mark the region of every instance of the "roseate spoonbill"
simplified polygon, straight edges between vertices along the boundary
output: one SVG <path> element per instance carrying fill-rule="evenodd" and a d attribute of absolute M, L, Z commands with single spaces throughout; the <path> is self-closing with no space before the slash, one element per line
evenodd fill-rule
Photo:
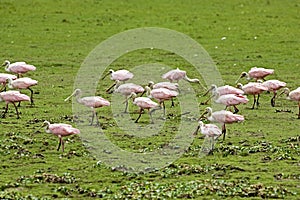
<path fill-rule="evenodd" d="M 0 90 L 1 92 L 3 89 L 6 90 L 6 85 L 8 77 L 9 78 L 13 80 L 17 79 L 17 76 L 10 74 L 4 73 L 0 73 L 0 84 L 4 85 L 3 86 Z"/>
<path fill-rule="evenodd" d="M 75 90 L 70 96 L 65 99 L 65 101 L 67 101 L 73 96 L 76 98 L 77 102 L 83 105 L 92 109 L 92 119 L 90 125 L 92 125 L 94 120 L 94 117 L 96 117 L 96 125 L 100 125 L 99 120 L 97 116 L 97 113 L 95 109 L 98 108 L 106 106 L 110 106 L 110 102 L 107 100 L 99 96 L 93 96 L 85 97 L 81 97 L 82 91 L 79 89 L 75 89 Z"/>
<path fill-rule="evenodd" d="M 50 124 L 50 122 L 48 121 L 44 121 L 43 124 L 44 127 L 45 125 L 45 130 L 47 133 L 51 133 L 58 136 L 59 138 L 59 144 L 57 150 L 58 152 L 60 148 L 61 145 L 62 147 L 62 151 L 64 151 L 64 144 L 63 137 L 75 134 L 79 134 L 80 132 L 80 130 L 76 128 L 73 128 L 71 125 L 62 123 L 58 123 Z"/>
<path fill-rule="evenodd" d="M 192 79 L 187 76 L 186 71 L 180 70 L 178 67 L 177 69 L 171 70 L 168 72 L 162 75 L 162 78 L 165 79 L 170 80 L 168 81 L 172 82 L 176 81 L 177 82 L 182 79 L 192 83 L 199 83 L 204 89 L 204 87 L 199 80 L 200 79 Z"/>
<path fill-rule="evenodd" d="M 254 67 L 250 69 L 248 73 L 246 72 L 242 72 L 240 76 L 236 82 L 234 83 L 239 83 L 237 82 L 241 79 L 240 78 L 246 77 L 246 78 L 249 82 L 251 79 L 255 79 L 255 81 L 259 80 L 260 79 L 266 80 L 264 78 L 269 75 L 274 73 L 274 69 L 271 69 L 261 68 Z"/>
<path fill-rule="evenodd" d="M 9 72 L 11 72 L 19 75 L 17 76 L 19 77 L 23 74 L 29 71 L 35 71 L 36 69 L 36 67 L 32 65 L 28 64 L 24 62 L 20 62 L 10 63 L 11 62 L 7 60 L 1 65 L 4 66 L 5 66 L 5 70 Z"/>
<path fill-rule="evenodd" d="M 7 113 L 8 109 L 8 104 L 11 103 L 14 105 L 16 111 L 17 117 L 18 120 L 19 118 L 19 113 L 16 105 L 14 104 L 17 102 L 26 101 L 30 101 L 30 97 L 24 94 L 22 94 L 18 91 L 10 90 L 12 91 L 1 92 L 0 95 L 0 101 L 5 101 L 6 103 L 5 111 L 4 112 L 2 116 L 2 118 L 5 118 L 5 114 Z"/>
<path fill-rule="evenodd" d="M 277 93 L 278 90 L 286 86 L 286 83 L 278 80 L 269 80 L 262 83 L 262 85 L 266 87 L 267 87 L 269 92 L 273 92 L 274 95 L 273 96 L 271 100 L 271 106 L 274 107 L 275 107 L 275 101 Z"/>
<path fill-rule="evenodd" d="M 246 96 L 238 94 L 228 94 L 222 95 L 220 96 L 218 92 L 214 93 L 214 101 L 217 103 L 225 105 L 225 111 L 228 107 L 233 106 L 234 108 L 234 114 L 238 113 L 239 109 L 236 106 L 240 104 L 245 104 L 249 102 L 249 100 Z"/>
<path fill-rule="evenodd" d="M 199 119 L 198 124 L 196 131 L 192 134 L 196 135 L 198 135 L 197 134 L 200 128 L 201 133 L 206 137 L 210 139 L 210 146 L 211 146 L 210 150 L 211 152 L 214 148 L 214 142 L 222 133 L 222 132 L 218 126 L 214 124 L 205 124 L 200 120 Z"/>
<path fill-rule="evenodd" d="M 260 83 L 256 82 L 251 82 L 245 85 L 240 84 L 242 83 L 238 83 L 237 86 L 238 88 L 243 90 L 245 93 L 246 94 L 253 95 L 254 97 L 254 101 L 253 105 L 251 109 L 254 109 L 255 104 L 256 104 L 258 108 L 259 104 L 259 94 L 263 92 L 268 90 L 268 88 L 264 86 Z M 257 99 L 256 100 L 256 95 L 258 95 Z"/>
<path fill-rule="evenodd" d="M 117 81 L 121 81 L 125 82 L 126 81 L 133 78 L 134 77 L 133 73 L 129 72 L 129 71 L 124 69 L 115 71 L 111 69 L 110 69 L 108 73 L 105 75 L 104 76 L 102 79 L 103 80 L 106 76 L 110 75 L 111 80 Z M 116 84 L 116 82 L 105 91 L 108 92 L 109 92 L 111 88 L 113 88 Z"/>
<path fill-rule="evenodd" d="M 152 117 L 152 113 L 154 110 L 149 111 L 151 110 L 149 109 L 153 108 L 158 107 L 158 104 L 150 99 L 151 98 L 145 97 L 137 97 L 137 96 L 133 91 L 130 96 L 127 97 L 127 99 L 132 98 L 133 100 L 133 104 L 137 105 L 140 109 L 138 118 L 135 121 L 135 123 L 137 123 L 141 116 L 143 111 L 146 109 L 147 109 L 151 120 L 151 123 L 154 123 Z"/>
<path fill-rule="evenodd" d="M 290 100 L 297 101 L 298 103 L 299 111 L 298 115 L 298 119 L 300 119 L 300 87 L 299 87 L 296 89 L 291 91 L 287 88 L 284 88 L 283 92 L 279 95 L 284 94 L 288 95 L 287 96 L 287 99 Z"/>
<path fill-rule="evenodd" d="M 126 104 L 124 113 L 127 113 L 128 107 L 128 96 L 130 96 L 133 91 L 135 94 L 142 93 L 145 91 L 143 87 L 139 85 L 132 83 L 130 83 L 120 84 L 120 81 L 116 81 L 116 83 L 114 91 L 115 93 L 119 93 L 125 96 L 125 102 Z"/>
<path fill-rule="evenodd" d="M 206 117 L 209 121 L 213 122 L 217 122 L 221 124 L 222 124 L 222 128 L 223 140 L 225 140 L 226 130 L 226 124 L 230 124 L 232 123 L 244 121 L 244 116 L 236 114 L 233 114 L 232 112 L 224 110 L 212 112 L 212 108 L 211 107 L 207 107 L 203 113 L 199 118 L 198 120 L 202 119 L 205 115 L 206 114 L 207 114 Z"/>
<path fill-rule="evenodd" d="M 207 104 L 209 100 L 213 97 L 215 93 L 218 93 L 220 96 L 228 94 L 238 94 L 243 95 L 244 93 L 244 91 L 242 90 L 229 85 L 226 85 L 218 87 L 214 84 L 212 84 L 211 87 L 203 96 L 206 96 L 211 90 L 212 96 L 208 98 L 205 102 L 201 103 L 203 105 Z"/>
<path fill-rule="evenodd" d="M 155 84 L 154 83 L 153 81 L 149 81 L 148 86 L 152 89 L 164 88 L 175 91 L 180 92 L 178 83 L 164 82 L 159 82 Z M 174 102 L 172 97 L 171 99 L 172 103 L 171 107 L 174 107 Z M 142 96 L 144 93 L 141 95 Z"/>
<path fill-rule="evenodd" d="M 159 103 L 160 106 L 163 105 L 163 109 L 164 115 L 165 117 L 165 104 L 164 102 L 178 96 L 178 92 L 174 91 L 164 88 L 159 88 L 151 90 L 151 88 L 147 86 L 145 88 L 148 97 L 156 99 Z"/>
<path fill-rule="evenodd" d="M 23 77 L 25 78 L 20 78 L 13 80 L 10 78 L 6 79 L 8 80 L 8 87 L 12 89 L 26 89 L 30 90 L 31 94 L 30 96 L 31 104 L 32 105 L 34 104 L 33 99 L 33 91 L 30 87 L 37 85 L 38 81 L 35 80 L 27 77 Z"/>

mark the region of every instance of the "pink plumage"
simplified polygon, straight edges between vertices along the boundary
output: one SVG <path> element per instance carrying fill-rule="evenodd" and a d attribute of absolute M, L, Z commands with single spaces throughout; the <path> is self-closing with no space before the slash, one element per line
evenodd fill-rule
<path fill-rule="evenodd" d="M 8 86 L 11 88 L 18 89 L 26 89 L 32 86 L 37 85 L 38 81 L 35 80 L 27 77 L 23 77 L 25 78 L 19 78 L 14 80 L 10 79 L 9 79 L 10 81 Z"/>
<path fill-rule="evenodd" d="M 236 83 L 241 79 L 239 78 L 247 77 L 245 78 L 249 81 L 252 79 L 256 80 L 254 81 L 261 80 L 259 79 L 265 80 L 265 77 L 269 75 L 274 73 L 274 69 L 271 69 L 261 68 L 254 67 L 250 69 L 248 73 L 246 72 L 242 72 L 240 76 L 236 82 Z"/>
<path fill-rule="evenodd" d="M 62 144 L 62 151 L 64 151 L 64 142 L 62 138 L 63 137 L 75 134 L 79 134 L 80 132 L 80 130 L 71 126 L 72 125 L 62 123 L 58 123 L 50 124 L 50 122 L 46 121 L 44 121 L 43 125 L 46 126 L 45 129 L 47 133 L 51 133 L 58 136 L 59 138 L 59 145 L 57 150 L 59 150 L 59 149 Z"/>
<path fill-rule="evenodd" d="M 222 133 L 221 129 L 216 125 L 214 124 L 205 124 L 201 121 L 199 121 L 199 126 L 201 133 L 207 137 L 211 137 L 216 138 L 214 137 L 219 137 Z"/>
<path fill-rule="evenodd" d="M 56 123 L 58 124 L 50 124 L 49 127 L 50 132 L 58 136 L 67 136 L 75 134 L 79 134 L 80 133 L 79 129 L 74 128 L 70 125 L 61 123 Z"/>
<path fill-rule="evenodd" d="M 300 104 L 299 100 L 300 102 L 300 87 L 296 88 L 298 89 L 292 90 L 293 91 L 289 92 L 288 97 L 288 99 L 296 101 L 298 101 Z"/>
<path fill-rule="evenodd" d="M 181 79 L 183 79 L 189 82 L 195 82 L 199 83 L 201 82 L 197 79 L 191 79 L 188 77 L 187 76 L 186 71 L 180 70 L 178 67 L 177 69 L 171 70 L 168 72 L 162 75 L 162 78 L 165 79 L 169 80 L 170 82 L 177 81 L 177 82 Z"/>
<path fill-rule="evenodd" d="M 127 113 L 128 107 L 128 97 L 133 93 L 137 94 L 139 93 L 143 93 L 145 91 L 143 87 L 139 85 L 132 83 L 128 83 L 122 84 L 121 85 L 119 81 L 117 81 L 115 87 L 114 92 L 122 94 L 126 98 L 125 103 L 126 103 L 125 107 L 125 111 L 123 112 Z"/>
<path fill-rule="evenodd" d="M 18 74 L 18 75 L 23 74 L 30 71 L 35 71 L 36 69 L 36 67 L 32 65 L 28 64 L 24 62 L 19 62 L 11 63 L 7 60 L 6 60 L 3 65 L 3 66 L 7 66 L 5 68 L 6 71 Z"/>
<path fill-rule="evenodd" d="M 212 89 L 213 87 L 212 91 L 215 90 L 218 94 L 219 92 L 220 97 L 221 95 L 232 94 L 245 94 L 243 93 L 245 92 L 240 89 L 236 88 L 232 86 L 226 85 L 218 87 L 214 85 L 212 85 Z"/>
<path fill-rule="evenodd" d="M 177 69 L 171 70 L 168 72 L 162 75 L 163 80 L 164 79 L 168 79 L 171 83 L 173 81 L 177 81 L 184 78 L 186 75 L 186 71 L 180 70 L 178 67 Z"/>
<path fill-rule="evenodd" d="M 178 90 L 178 86 L 179 87 L 177 83 L 165 82 L 159 82 L 155 84 L 153 83 L 154 84 L 150 84 L 150 87 L 154 88 L 152 89 L 165 88 L 170 90 L 174 90 L 174 91 Z"/>
<path fill-rule="evenodd" d="M 157 88 L 159 89 L 155 89 L 151 90 L 150 95 L 154 98 L 160 102 L 162 102 L 166 100 L 170 100 L 172 98 L 177 96 L 178 94 L 178 92 L 164 88 Z"/>
<path fill-rule="evenodd" d="M 127 83 L 119 85 L 118 84 L 117 82 L 116 88 L 113 92 L 120 93 L 125 96 L 129 96 L 132 92 L 136 93 L 136 94 L 144 92 L 144 88 L 142 86 L 132 83 Z"/>
<path fill-rule="evenodd" d="M 0 74 L 0 84 L 6 84 L 6 82 L 9 78 L 13 80 L 17 79 L 17 76 L 11 74 L 1 73 Z"/>
<path fill-rule="evenodd" d="M 238 83 L 238 87 L 239 87 L 243 90 L 245 94 L 256 95 L 268 90 L 268 88 L 264 86 L 260 83 L 255 82 L 251 82 L 245 85 L 239 84 Z"/>
<path fill-rule="evenodd" d="M 148 109 L 153 108 L 158 106 L 158 104 L 150 99 L 151 98 L 145 97 L 138 97 L 134 99 L 133 103 L 139 107 L 143 109 Z"/>
<path fill-rule="evenodd" d="M 16 91 L 10 90 L 12 91 L 1 92 L 0 95 L 0 100 L 2 100 L 6 102 L 6 103 L 10 103 L 24 101 L 30 101 L 30 97 L 24 94 L 22 94 L 18 91 Z"/>
<path fill-rule="evenodd" d="M 5 101 L 6 103 L 5 111 L 4 112 L 2 116 L 4 119 L 6 112 L 7 114 L 8 108 L 8 104 L 10 103 L 14 105 L 16 111 L 17 117 L 18 119 L 19 117 L 19 113 L 16 105 L 14 104 L 17 102 L 26 101 L 30 101 L 30 97 L 24 94 L 22 94 L 18 91 L 16 91 L 10 90 L 12 91 L 2 92 L 0 94 L 0 101 Z"/>
<path fill-rule="evenodd" d="M 76 100 L 80 103 L 88 107 L 93 108 L 99 108 L 105 106 L 110 106 L 110 102 L 107 100 L 99 96 L 92 96 L 90 97 L 84 97 L 79 100 Z"/>
<path fill-rule="evenodd" d="M 252 109 L 254 109 L 255 104 L 256 104 L 258 108 L 259 102 L 258 103 L 259 95 L 260 94 L 265 91 L 268 91 L 268 88 L 262 85 L 261 83 L 257 82 L 251 82 L 245 85 L 243 85 L 240 83 L 238 84 L 238 88 L 242 89 L 245 93 L 246 94 L 253 95 L 254 99 L 254 102 L 252 106 Z M 256 100 L 256 95 L 258 95 L 258 97 Z"/>
<path fill-rule="evenodd" d="M 281 94 L 285 93 L 287 95 L 287 99 L 291 100 L 296 101 L 298 102 L 298 106 L 299 110 L 298 115 L 298 119 L 300 119 L 300 87 L 299 87 L 296 89 L 291 91 L 287 88 L 284 88 L 284 90 Z"/>
<path fill-rule="evenodd" d="M 227 94 L 225 95 L 220 96 L 214 101 L 217 103 L 218 103 L 228 106 L 233 106 L 241 104 L 245 104 L 248 103 L 249 100 L 246 96 L 234 94 Z"/>
<path fill-rule="evenodd" d="M 206 118 L 210 121 L 213 122 L 217 122 L 221 124 L 222 124 L 222 133 L 224 134 L 223 139 L 223 140 L 225 139 L 226 131 L 226 124 L 231 124 L 236 122 L 240 122 L 244 121 L 244 116 L 236 114 L 233 113 L 229 111 L 223 110 L 212 112 L 212 108 L 208 107 L 204 110 L 206 111 L 201 115 L 199 119 L 200 119 L 206 114 L 207 114 Z"/>
<path fill-rule="evenodd" d="M 271 69 L 261 68 L 254 67 L 250 69 L 248 73 L 250 78 L 259 79 L 263 79 L 267 76 L 274 73 L 274 69 Z"/>
<path fill-rule="evenodd" d="M 275 102 L 277 94 L 277 91 L 282 88 L 286 86 L 286 83 L 278 80 L 269 80 L 264 82 L 263 81 L 262 85 L 268 88 L 268 91 L 273 92 L 273 96 L 271 100 L 271 106 L 275 107 Z"/>
<path fill-rule="evenodd" d="M 135 76 L 132 73 L 127 70 L 117 70 L 119 71 L 115 71 L 111 73 L 111 79 L 113 80 L 126 81 L 133 78 Z"/>
<path fill-rule="evenodd" d="M 37 85 L 38 81 L 35 80 L 27 77 L 23 77 L 25 78 L 20 78 L 13 80 L 10 78 L 8 78 L 8 87 L 14 89 L 26 89 L 30 90 L 31 93 L 30 98 L 31 104 L 33 104 L 33 91 L 30 87 Z"/>
<path fill-rule="evenodd" d="M 244 121 L 244 116 L 236 114 L 233 114 L 232 112 L 224 110 L 220 110 L 222 111 L 216 111 L 211 114 L 211 117 L 208 117 L 208 121 L 209 120 L 213 122 L 218 122 L 222 124 L 230 124 L 232 123 Z"/>
<path fill-rule="evenodd" d="M 81 93 L 82 93 L 80 89 L 75 89 L 75 90 L 70 96 L 65 99 L 65 101 L 68 101 L 74 95 L 77 101 L 77 102 L 83 105 L 92 109 L 92 114 L 93 112 L 92 119 L 90 125 L 94 124 L 93 123 L 94 117 L 96 117 L 96 122 L 98 126 L 99 124 L 99 120 L 96 113 L 95 109 L 98 108 L 106 106 L 110 106 L 110 102 L 107 100 L 99 96 L 93 96 L 85 97 L 81 97 Z"/>
<path fill-rule="evenodd" d="M 115 71 L 111 69 L 110 69 L 108 73 L 105 75 L 104 75 L 103 79 L 108 75 L 110 75 L 110 79 L 116 81 L 116 80 L 121 81 L 126 81 L 133 78 L 134 77 L 133 73 L 130 72 L 130 71 L 122 69 L 123 70 L 119 70 Z"/>
<path fill-rule="evenodd" d="M 264 82 L 263 81 L 262 85 L 268 88 L 268 91 L 273 92 L 274 92 L 286 86 L 286 83 L 278 80 L 268 80 Z"/>

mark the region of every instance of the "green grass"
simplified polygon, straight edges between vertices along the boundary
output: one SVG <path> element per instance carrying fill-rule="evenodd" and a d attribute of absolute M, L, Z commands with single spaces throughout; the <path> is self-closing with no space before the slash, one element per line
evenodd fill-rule
<path fill-rule="evenodd" d="M 21 119 L 16 119 L 12 105 L 6 118 L 1 119 L 0 146 L 1 167 L 0 174 L 0 198 L 13 199 L 52 198 L 88 199 L 96 196 L 110 199 L 115 198 L 159 198 L 240 199 L 247 196 L 253 199 L 268 198 L 298 199 L 300 178 L 299 167 L 299 127 L 300 121 L 295 117 L 298 110 L 295 102 L 286 101 L 284 97 L 278 98 L 276 108 L 270 106 L 271 94 L 262 94 L 260 109 L 248 110 L 253 99 L 249 95 L 250 103 L 240 107 L 240 112 L 246 119 L 244 123 L 228 125 L 228 133 L 225 142 L 217 142 L 214 154 L 199 159 L 198 155 L 204 140 L 196 137 L 188 150 L 172 164 L 156 171 L 143 174 L 129 173 L 118 171 L 122 166 L 109 167 L 90 152 L 90 148 L 78 135 L 66 138 L 65 152 L 56 152 L 58 138 L 38 130 L 45 119 L 52 122 L 71 123 L 76 125 L 73 121 L 72 104 L 63 101 L 72 91 L 77 72 L 85 58 L 101 42 L 113 35 L 129 29 L 144 27 L 162 27 L 182 32 L 200 43 L 213 59 L 225 83 L 232 85 L 242 71 L 248 71 L 252 66 L 271 68 L 275 68 L 275 74 L 269 78 L 285 81 L 292 90 L 299 86 L 299 18 L 300 1 L 261 0 L 251 1 L 221 1 L 215 0 L 191 1 L 106 1 L 88 0 L 82 1 L 44 0 L 40 1 L 24 0 L 20 1 L 2 0 L 0 4 L 0 19 L 2 30 L 0 60 L 25 61 L 37 66 L 37 70 L 26 75 L 40 82 L 34 88 L 35 106 L 31 107 L 25 103 L 20 107 Z M 117 127 L 114 115 L 109 108 L 102 108 L 98 111 L 104 134 L 111 142 L 129 152 L 150 152 L 162 148 L 172 139 L 180 121 L 177 117 L 179 107 L 167 110 L 169 118 L 164 128 L 160 133 L 148 138 L 135 137 L 124 132 Z M 187 70 L 188 75 L 193 76 L 195 71 L 186 60 L 176 55 L 162 50 L 138 50 L 124 55 L 111 64 L 110 68 L 116 69 L 125 68 L 129 69 L 147 63 L 158 63 Z M 105 93 L 105 89 L 113 82 L 107 78 L 97 84 L 97 94 L 109 99 L 111 95 Z M 190 121 L 192 130 L 197 127 L 196 116 L 187 116 L 182 118 Z M 192 86 L 198 95 L 199 103 L 206 98 L 200 97 L 205 90 Z M 141 126 L 146 126 L 149 119 L 146 114 L 141 117 Z M 275 109 L 290 109 L 292 113 L 276 113 Z M 81 127 L 87 127 L 87 119 L 79 119 L 85 122 Z M 203 111 L 206 106 L 199 106 L 199 112 Z M 132 119 L 136 119 L 137 114 L 131 114 Z M 131 111 L 135 111 L 135 107 L 130 105 Z"/>

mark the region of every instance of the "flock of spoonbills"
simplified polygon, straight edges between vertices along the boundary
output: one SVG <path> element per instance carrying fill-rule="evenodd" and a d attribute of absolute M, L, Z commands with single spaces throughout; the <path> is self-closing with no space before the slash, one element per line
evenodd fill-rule
<path fill-rule="evenodd" d="M 291 91 L 286 87 L 286 83 L 278 80 L 265 80 L 265 77 L 274 73 L 273 69 L 258 68 L 254 67 L 248 73 L 244 71 L 236 82 L 237 87 L 227 85 L 218 87 L 214 84 L 204 95 L 205 97 L 210 91 L 212 95 L 203 104 L 207 104 L 211 98 L 217 103 L 226 105 L 225 110 L 214 111 L 208 106 L 198 120 L 198 126 L 194 134 L 197 134 L 198 130 L 212 141 L 212 151 L 214 141 L 223 134 L 223 140 L 225 139 L 226 131 L 226 124 L 244 121 L 244 116 L 237 114 L 239 112 L 238 105 L 248 103 L 249 99 L 244 95 L 253 95 L 254 103 L 253 101 L 252 109 L 259 106 L 259 97 L 262 92 L 267 91 L 274 93 L 271 99 L 271 106 L 275 107 L 275 102 L 278 90 L 284 88 L 282 94 L 286 94 L 289 100 L 293 100 L 298 102 L 299 112 L 298 117 L 300 120 L 300 87 L 295 90 Z M 186 72 L 177 68 L 162 75 L 162 78 L 169 81 L 156 83 L 150 81 L 146 87 L 141 86 L 133 83 L 124 83 L 134 77 L 133 73 L 123 69 L 115 71 L 111 69 L 102 79 L 109 75 L 114 84 L 106 90 L 107 94 L 113 92 L 122 94 L 125 98 L 125 106 L 124 113 L 128 112 L 128 102 L 131 98 L 135 105 L 139 107 L 139 115 L 135 121 L 137 124 L 144 110 L 148 110 L 151 123 L 155 123 L 152 118 L 152 113 L 161 108 L 165 117 L 165 101 L 171 100 L 174 107 L 173 98 L 176 98 L 180 93 L 178 81 L 182 79 L 189 82 L 201 84 L 199 79 L 192 79 L 187 76 Z M 19 114 L 16 103 L 29 100 L 33 106 L 33 92 L 30 87 L 36 85 L 38 81 L 28 78 L 21 78 L 20 76 L 29 71 L 34 71 L 36 68 L 32 65 L 27 64 L 23 62 L 10 63 L 9 61 L 5 61 L 3 65 L 6 71 L 17 74 L 16 75 L 0 73 L 0 82 L 3 86 L 1 90 L 5 90 L 0 93 L 0 100 L 6 101 L 6 107 L 2 117 L 7 113 L 9 103 L 13 104 L 16 110 L 17 118 L 19 118 Z M 96 110 L 98 108 L 111 105 L 109 101 L 99 96 L 81 97 L 82 91 L 77 88 L 70 96 L 65 99 L 66 102 L 74 96 L 77 102 L 92 109 L 92 117 L 90 125 L 93 125 L 94 118 L 96 121 L 96 125 L 100 125 Z M 78 129 L 74 128 L 70 125 L 61 123 L 55 124 L 45 121 L 43 124 L 47 132 L 57 135 L 59 139 L 58 151 L 61 145 L 64 152 L 64 142 L 62 137 L 80 133 Z M 28 89 L 31 93 L 30 97 L 15 90 L 6 91 L 6 85 L 10 88 L 19 89 Z M 237 82 L 245 76 L 248 80 L 254 79 L 256 81 L 243 85 Z M 203 123 L 203 118 L 207 119 L 211 122 L 215 122 L 222 125 L 222 130 L 216 125 Z M 234 106 L 234 112 L 226 110 L 230 106 Z M 147 97 L 143 97 L 145 92 Z"/>

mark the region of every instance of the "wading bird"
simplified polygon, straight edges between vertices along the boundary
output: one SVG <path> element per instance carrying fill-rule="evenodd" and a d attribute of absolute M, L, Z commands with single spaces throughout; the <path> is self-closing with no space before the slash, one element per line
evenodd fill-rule
<path fill-rule="evenodd" d="M 13 80 L 10 78 L 7 79 L 8 83 L 8 87 L 12 89 L 26 89 L 30 90 L 31 94 L 30 97 L 31 105 L 33 105 L 34 104 L 33 99 L 33 91 L 30 87 L 37 85 L 38 81 L 32 79 L 27 77 L 23 77 L 25 78 L 20 78 Z"/>
<path fill-rule="evenodd" d="M 65 99 L 65 101 L 67 101 L 73 96 L 76 98 L 77 102 L 83 105 L 92 109 L 92 119 L 90 125 L 92 125 L 95 117 L 96 117 L 96 125 L 100 125 L 99 120 L 97 116 L 97 113 L 95 109 L 98 108 L 106 106 L 110 106 L 110 102 L 107 100 L 99 96 L 97 96 L 81 97 L 81 95 L 82 93 L 80 89 L 76 89 L 70 96 Z"/>
<path fill-rule="evenodd" d="M 133 73 L 132 73 L 127 70 L 123 70 L 125 69 L 115 71 L 111 69 L 110 69 L 108 73 L 105 75 L 104 76 L 102 79 L 103 80 L 106 76 L 110 75 L 110 79 L 116 81 L 122 81 L 123 83 L 128 80 L 132 79 L 134 77 Z M 105 91 L 108 93 L 109 93 L 109 92 L 116 84 L 116 82 Z"/>
<path fill-rule="evenodd" d="M 156 99 L 159 103 L 160 107 L 162 106 L 163 108 L 163 112 L 165 117 L 165 104 L 164 102 L 178 96 L 178 92 L 171 90 L 169 90 L 165 88 L 159 88 L 151 90 L 151 88 L 147 86 L 145 88 L 148 97 Z"/>
<path fill-rule="evenodd" d="M 17 107 L 15 103 L 17 102 L 26 101 L 30 101 L 30 97 L 24 94 L 22 94 L 18 91 L 10 90 L 12 91 L 1 92 L 0 95 L 0 101 L 5 101 L 6 103 L 5 111 L 4 112 L 2 116 L 2 118 L 5 118 L 5 114 L 7 113 L 8 109 L 8 104 L 10 103 L 14 105 L 16 111 L 17 117 L 18 120 L 19 118 L 19 113 Z"/>
<path fill-rule="evenodd" d="M 279 95 L 280 96 L 281 94 L 285 94 L 287 95 L 287 99 L 290 100 L 297 101 L 298 103 L 299 110 L 298 115 L 298 119 L 300 119 L 300 87 L 299 87 L 296 89 L 291 91 L 287 88 L 284 88 L 283 92 Z"/>
<path fill-rule="evenodd" d="M 5 68 L 6 71 L 14 73 L 18 75 L 18 79 L 22 74 L 29 72 L 27 71 L 35 71 L 36 69 L 36 67 L 32 65 L 28 64 L 24 62 L 20 62 L 10 63 L 11 62 L 7 60 L 1 65 L 6 67 Z"/>
<path fill-rule="evenodd" d="M 179 86 L 178 83 L 164 82 L 159 82 L 155 84 L 154 83 L 153 81 L 149 81 L 149 82 L 148 86 L 152 89 L 164 88 L 175 91 L 180 92 L 179 90 Z M 172 97 L 171 99 L 172 103 L 171 107 L 174 107 L 174 102 Z M 141 95 L 142 96 L 144 93 Z"/>
<path fill-rule="evenodd" d="M 0 84 L 2 85 L 2 89 L 1 87 L 0 92 L 4 90 L 5 92 L 6 88 L 6 85 L 7 81 L 9 78 L 13 80 L 17 79 L 17 76 L 10 74 L 4 73 L 0 73 Z"/>
<path fill-rule="evenodd" d="M 196 131 L 195 130 L 194 135 L 198 135 L 197 134 L 200 128 L 200 132 L 206 137 L 210 139 L 210 152 L 212 152 L 214 148 L 214 144 L 216 139 L 222 134 L 222 132 L 218 126 L 214 124 L 205 124 L 200 120 L 199 119 L 198 124 Z"/>
<path fill-rule="evenodd" d="M 251 82 L 245 85 L 240 84 L 242 83 L 238 83 L 237 86 L 239 89 L 243 90 L 245 94 L 253 95 L 254 99 L 254 101 L 253 105 L 251 109 L 254 109 L 256 103 L 257 108 L 259 105 L 259 95 L 263 92 L 268 90 L 268 88 L 264 86 L 260 83 L 256 82 Z M 256 95 L 258 96 L 256 100 Z"/>
<path fill-rule="evenodd" d="M 266 87 L 267 87 L 269 92 L 273 92 L 273 96 L 271 100 L 271 106 L 274 107 L 275 107 L 275 101 L 277 93 L 278 90 L 286 86 L 286 83 L 278 80 L 268 80 L 262 83 L 262 85 Z"/>
<path fill-rule="evenodd" d="M 62 151 L 64 151 L 64 144 L 63 137 L 75 134 L 79 134 L 80 132 L 80 130 L 72 127 L 72 126 L 68 124 L 58 123 L 50 124 L 50 122 L 48 121 L 44 121 L 43 124 L 44 127 L 45 125 L 45 130 L 47 133 L 51 133 L 58 136 L 59 138 L 59 144 L 57 150 L 58 152 L 60 148 L 61 145 L 62 147 Z"/>
<path fill-rule="evenodd" d="M 137 105 L 140 109 L 139 111 L 139 115 L 137 119 L 136 118 L 135 123 L 137 123 L 141 116 L 143 111 L 146 109 L 147 109 L 150 117 L 151 123 L 154 123 L 152 117 L 152 112 L 155 110 L 152 110 L 150 111 L 151 108 L 154 108 L 160 106 L 155 102 L 150 99 L 151 98 L 145 97 L 137 97 L 137 96 L 133 91 L 129 97 L 128 95 L 127 102 L 129 98 L 132 98 L 133 100 L 133 104 Z"/>
<path fill-rule="evenodd" d="M 232 123 L 244 121 L 244 116 L 236 114 L 231 113 L 233 112 L 223 110 L 219 111 L 212 112 L 212 108 L 211 107 L 207 107 L 203 113 L 199 118 L 198 121 L 201 120 L 207 113 L 206 118 L 211 122 L 217 122 L 221 124 L 222 126 L 222 134 L 224 134 L 223 136 L 223 140 L 225 140 L 226 130 L 226 124 L 232 124 Z"/>
<path fill-rule="evenodd" d="M 143 93 L 145 91 L 143 87 L 139 85 L 132 83 L 127 83 L 121 84 L 120 81 L 116 81 L 116 83 L 114 91 L 115 93 L 119 93 L 125 96 L 125 104 L 126 102 L 124 113 L 127 113 L 128 109 L 128 96 L 130 96 L 132 92 L 133 93 L 137 94 L 139 93 Z"/>
<path fill-rule="evenodd" d="M 248 73 L 246 72 L 242 72 L 240 76 L 236 82 L 234 83 L 238 83 L 238 82 L 241 78 L 246 77 L 246 78 L 249 82 L 252 78 L 253 79 L 256 81 L 260 79 L 265 80 L 264 78 L 269 75 L 274 73 L 274 69 L 271 69 L 261 68 L 254 67 L 250 69 Z"/>
<path fill-rule="evenodd" d="M 182 79 L 187 81 L 189 82 L 202 84 L 201 83 L 199 80 L 200 79 L 192 79 L 187 76 L 186 71 L 180 70 L 178 67 L 177 69 L 171 70 L 168 72 L 162 75 L 162 78 L 165 79 L 170 80 L 168 81 L 172 82 L 176 81 L 177 82 Z"/>
<path fill-rule="evenodd" d="M 236 106 L 240 104 L 245 104 L 249 102 L 249 100 L 246 96 L 238 94 L 226 94 L 221 96 L 217 93 L 215 93 L 214 100 L 217 103 L 225 105 L 225 111 L 228 107 L 232 106 L 234 107 L 234 111 L 233 113 L 235 114 L 239 112 L 239 110 Z"/>
<path fill-rule="evenodd" d="M 243 95 L 244 93 L 244 91 L 240 89 L 236 88 L 232 86 L 226 85 L 218 87 L 214 84 L 212 84 L 211 87 L 203 96 L 205 96 L 210 92 L 212 93 L 211 97 L 210 97 L 204 102 L 200 104 L 202 105 L 206 105 L 211 98 L 217 93 L 221 96 L 223 95 L 230 94 L 234 94 Z"/>

